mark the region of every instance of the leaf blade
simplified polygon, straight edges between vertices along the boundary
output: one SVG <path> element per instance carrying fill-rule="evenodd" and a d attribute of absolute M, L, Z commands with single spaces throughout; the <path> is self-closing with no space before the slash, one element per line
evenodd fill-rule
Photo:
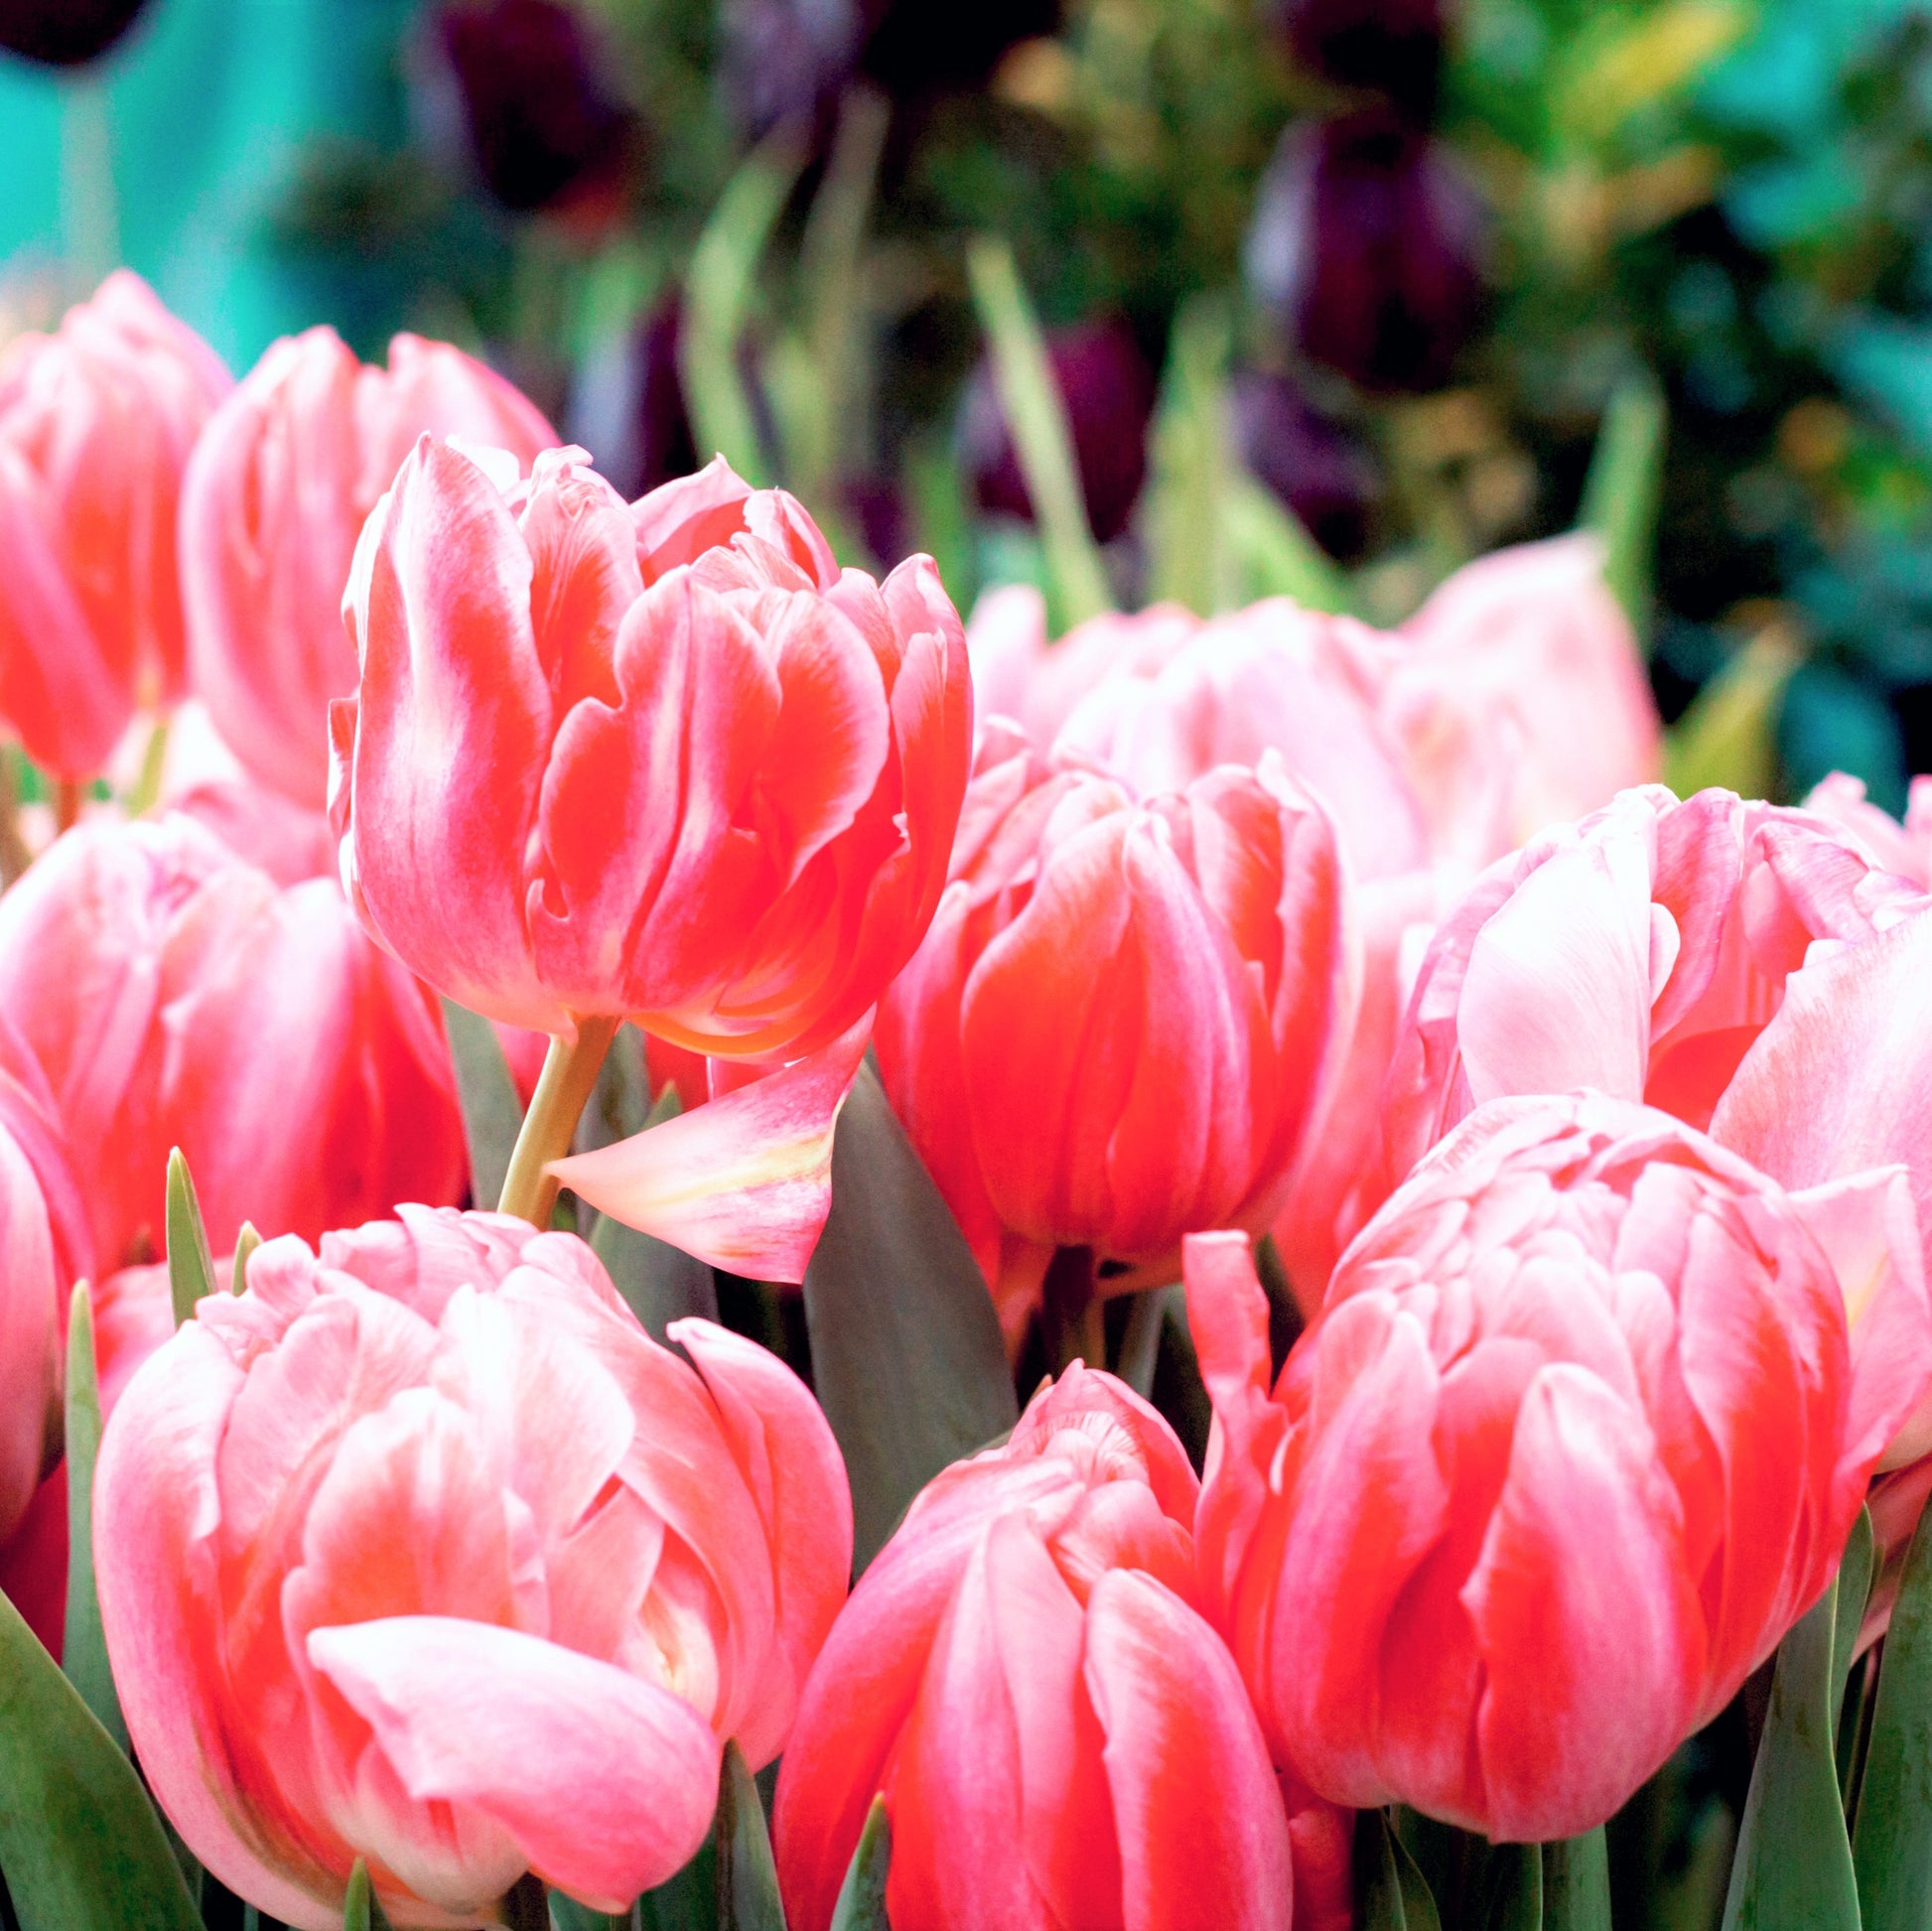
<path fill-rule="evenodd" d="M 172 1149 L 168 1161 L 165 1214 L 169 1276 L 174 1316 L 177 1326 L 190 1317 L 200 1300 L 214 1292 L 213 1264 L 192 1176 L 181 1149 Z"/>
<path fill-rule="evenodd" d="M 743 1753 L 734 1739 L 727 1744 L 722 1768 L 718 1817 L 713 1831 L 718 1851 L 717 1877 L 718 1931 L 786 1931 L 762 1802 Z"/>
<path fill-rule="evenodd" d="M 68 1467 L 69 1565 L 63 1645 L 63 1668 L 89 1710 L 124 1754 L 128 1748 L 128 1736 L 106 1653 L 94 1574 L 91 1529 L 91 1488 L 102 1425 L 98 1387 L 90 1289 L 84 1281 L 74 1288 L 69 1308 L 67 1368 L 66 1448 Z"/>
<path fill-rule="evenodd" d="M 891 1854 L 891 1824 L 883 1796 L 876 1796 L 836 1899 L 830 1931 L 891 1931 L 886 1902 Z"/>
<path fill-rule="evenodd" d="M 1874 1927 L 1924 1923 L 1932 1909 L 1932 1524 L 1923 1514 L 1912 1537 L 1884 1644 L 1869 1739 L 1859 1792 L 1854 1855 L 1863 1922 Z"/>
<path fill-rule="evenodd" d="M 494 1028 L 487 1020 L 444 996 L 441 1003 L 451 1052 L 470 1163 L 472 1199 L 478 1206 L 493 1206 L 499 1198 L 522 1122 L 523 1108 Z"/>

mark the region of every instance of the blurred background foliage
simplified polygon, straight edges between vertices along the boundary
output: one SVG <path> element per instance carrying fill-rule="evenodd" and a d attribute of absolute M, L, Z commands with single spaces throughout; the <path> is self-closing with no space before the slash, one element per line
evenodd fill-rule
<path fill-rule="evenodd" d="M 853 562 L 931 549 L 961 605 L 995 581 L 1038 580 L 1061 618 L 1170 595 L 1207 610 L 1280 588 L 1390 624 L 1470 555 L 1628 509 L 1662 426 L 1655 563 L 1619 586 L 1644 617 L 1659 704 L 1672 720 L 1723 670 L 1731 713 L 1770 722 L 1768 780 L 1788 795 L 1842 765 L 1897 809 L 1907 771 L 1932 767 L 1932 5 L 1877 0 L 0 0 L 1 330 L 37 320 L 122 255 L 241 367 L 278 332 L 330 320 L 368 356 L 399 327 L 446 336 L 487 353 L 632 493 L 723 448 L 741 469 L 804 493 Z M 1628 460 L 1620 497 L 1585 498 L 1607 410 Z"/>

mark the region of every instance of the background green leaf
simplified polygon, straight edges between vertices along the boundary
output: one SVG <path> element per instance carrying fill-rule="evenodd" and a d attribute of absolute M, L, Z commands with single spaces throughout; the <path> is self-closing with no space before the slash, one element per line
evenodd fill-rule
<path fill-rule="evenodd" d="M 891 1853 L 891 1826 L 883 1796 L 875 1798 L 837 1898 L 830 1931 L 891 1931 L 886 1902 Z"/>
<path fill-rule="evenodd" d="M 69 1541 L 68 1578 L 62 1667 L 87 1707 L 123 1753 L 127 1748 L 127 1731 L 106 1655 L 95 1583 L 91 1531 L 91 1489 L 102 1424 L 98 1390 L 90 1288 L 83 1282 L 74 1288 L 69 1308 L 67 1367 L 66 1424 Z"/>
<path fill-rule="evenodd" d="M 169 1275 L 174 1315 L 177 1326 L 190 1317 L 199 1300 L 215 1291 L 212 1260 L 192 1176 L 180 1148 L 170 1153 L 167 1173 L 165 1218 Z"/>
<path fill-rule="evenodd" d="M 1870 1737 L 1858 1795 L 1855 1852 L 1858 1893 L 1864 1925 L 1878 1931 L 1932 1922 L 1932 1522 L 1929 1510 L 1915 1529 L 1882 1650 Z"/>
<path fill-rule="evenodd" d="M 480 1208 L 492 1208 L 499 1198 L 524 1112 L 495 1031 L 488 1021 L 445 997 L 441 1003 L 455 1070 L 471 1170 L 473 1203 Z"/>
<path fill-rule="evenodd" d="M 718 1931 L 786 1931 L 761 1798 L 740 1748 L 734 1739 L 726 1745 L 714 1839 L 717 1849 Z"/>
<path fill-rule="evenodd" d="M 943 1200 L 897 1122 L 869 1058 L 862 1067 L 840 1115 L 834 1144 L 831 1211 L 803 1283 L 815 1390 L 841 1448 L 853 1486 L 856 1569 L 863 1572 L 918 1489 L 940 1469 L 1011 1428 L 1019 1415 L 1005 1349 L 984 1277 Z"/>

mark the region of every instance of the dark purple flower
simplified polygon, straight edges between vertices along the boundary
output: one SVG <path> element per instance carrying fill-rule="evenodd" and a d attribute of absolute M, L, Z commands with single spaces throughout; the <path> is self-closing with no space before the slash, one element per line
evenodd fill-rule
<path fill-rule="evenodd" d="M 826 131 L 838 94 L 855 69 L 869 24 L 862 0 L 725 0 L 721 18 L 723 81 L 741 122 L 755 140 L 784 122 L 808 123 Z"/>
<path fill-rule="evenodd" d="M 630 111 L 606 80 L 593 35 L 579 10 L 558 0 L 454 0 L 438 16 L 441 39 L 463 97 L 474 156 L 488 191 L 503 207 L 520 211 L 544 208 L 615 188 L 621 178 L 634 122 Z"/>
<path fill-rule="evenodd" d="M 1050 333 L 1047 353 L 1064 401 L 1090 522 L 1097 541 L 1108 542 L 1125 528 L 1145 479 L 1147 429 L 1155 398 L 1154 379 L 1131 332 L 1119 321 L 1104 321 Z M 989 365 L 983 362 L 970 382 L 962 408 L 960 439 L 962 462 L 979 505 L 988 511 L 1032 518 L 1032 504 Z"/>
<path fill-rule="evenodd" d="M 979 0 L 979 4 L 943 4 L 937 0 L 875 0 L 876 25 L 864 54 L 863 69 L 894 96 L 903 98 L 938 89 L 982 86 L 1010 48 L 1024 40 L 1055 33 L 1060 25 L 1060 0 Z"/>
<path fill-rule="evenodd" d="M 1346 430 L 1316 410 L 1291 376 L 1255 369 L 1238 370 L 1231 385 L 1230 406 L 1235 443 L 1246 469 L 1272 491 L 1330 554 L 1345 561 L 1360 555 L 1366 544 L 1371 516 L 1379 491 L 1379 478 L 1367 451 Z"/>
<path fill-rule="evenodd" d="M 0 48 L 49 66 L 71 67 L 91 62 L 112 47 L 125 33 L 141 11 L 145 0 L 0 0 Z"/>
<path fill-rule="evenodd" d="M 1480 318 L 1482 297 L 1479 263 L 1483 223 L 1481 204 L 1440 146 L 1382 106 L 1287 131 L 1261 183 L 1245 253 L 1249 280 L 1259 298 L 1277 313 L 1293 345 L 1368 388 L 1424 390 L 1442 385 Z"/>
<path fill-rule="evenodd" d="M 1339 84 L 1383 93 L 1419 125 L 1426 124 L 1434 108 L 1442 59 L 1444 25 L 1442 0 L 1269 0 L 1267 11 L 1302 66 Z"/>

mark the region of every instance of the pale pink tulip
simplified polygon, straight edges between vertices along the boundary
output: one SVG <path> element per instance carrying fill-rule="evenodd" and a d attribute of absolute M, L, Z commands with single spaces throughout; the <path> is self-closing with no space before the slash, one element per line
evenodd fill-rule
<path fill-rule="evenodd" d="M 710 1827 L 723 1741 L 735 1737 L 755 1767 L 783 1748 L 806 1676 L 846 1591 L 851 1512 L 836 1445 L 808 1391 L 771 1355 L 704 1320 L 673 1325 L 681 1356 L 647 1337 L 584 1243 L 501 1216 L 404 1208 L 402 1219 L 324 1237 L 319 1257 L 290 1237 L 255 1252 L 244 1296 L 213 1295 L 132 1379 L 105 1432 L 95 1484 L 95 1556 L 108 1651 L 142 1771 L 192 1850 L 230 1889 L 305 1931 L 335 1931 L 353 1859 L 365 1858 L 390 1920 L 401 1927 L 494 1924 L 500 1898 L 526 1869 L 598 1910 L 620 1911 L 688 1861 Z"/>
<path fill-rule="evenodd" d="M 1920 775 L 1912 780 L 1903 824 L 1866 798 L 1864 782 L 1845 772 L 1832 772 L 1815 786 L 1805 801 L 1805 809 L 1841 826 L 1855 837 L 1876 866 L 1910 880 L 1922 889 L 1932 890 L 1932 775 Z"/>
<path fill-rule="evenodd" d="M 1932 1312 L 1903 1188 L 1886 1182 L 1800 1199 L 1696 1130 L 1640 1104 L 1588 1094 L 1494 1101 L 1475 1112 L 1411 1176 L 1342 1255 L 1325 1304 L 1270 1390 L 1267 1305 L 1239 1236 L 1197 1235 L 1186 1244 L 1188 1314 L 1217 1421 L 1195 1533 L 1210 1606 L 1230 1638 L 1273 1749 L 1337 1805 L 1402 1802 L 1499 1841 L 1547 1841 L 1587 1831 L 1612 1814 L 1689 1734 L 1718 1714 L 1829 1581 L 1879 1456 L 1932 1382 Z M 1874 1303 L 1850 1336 L 1833 1250 L 1889 1255 Z"/>

